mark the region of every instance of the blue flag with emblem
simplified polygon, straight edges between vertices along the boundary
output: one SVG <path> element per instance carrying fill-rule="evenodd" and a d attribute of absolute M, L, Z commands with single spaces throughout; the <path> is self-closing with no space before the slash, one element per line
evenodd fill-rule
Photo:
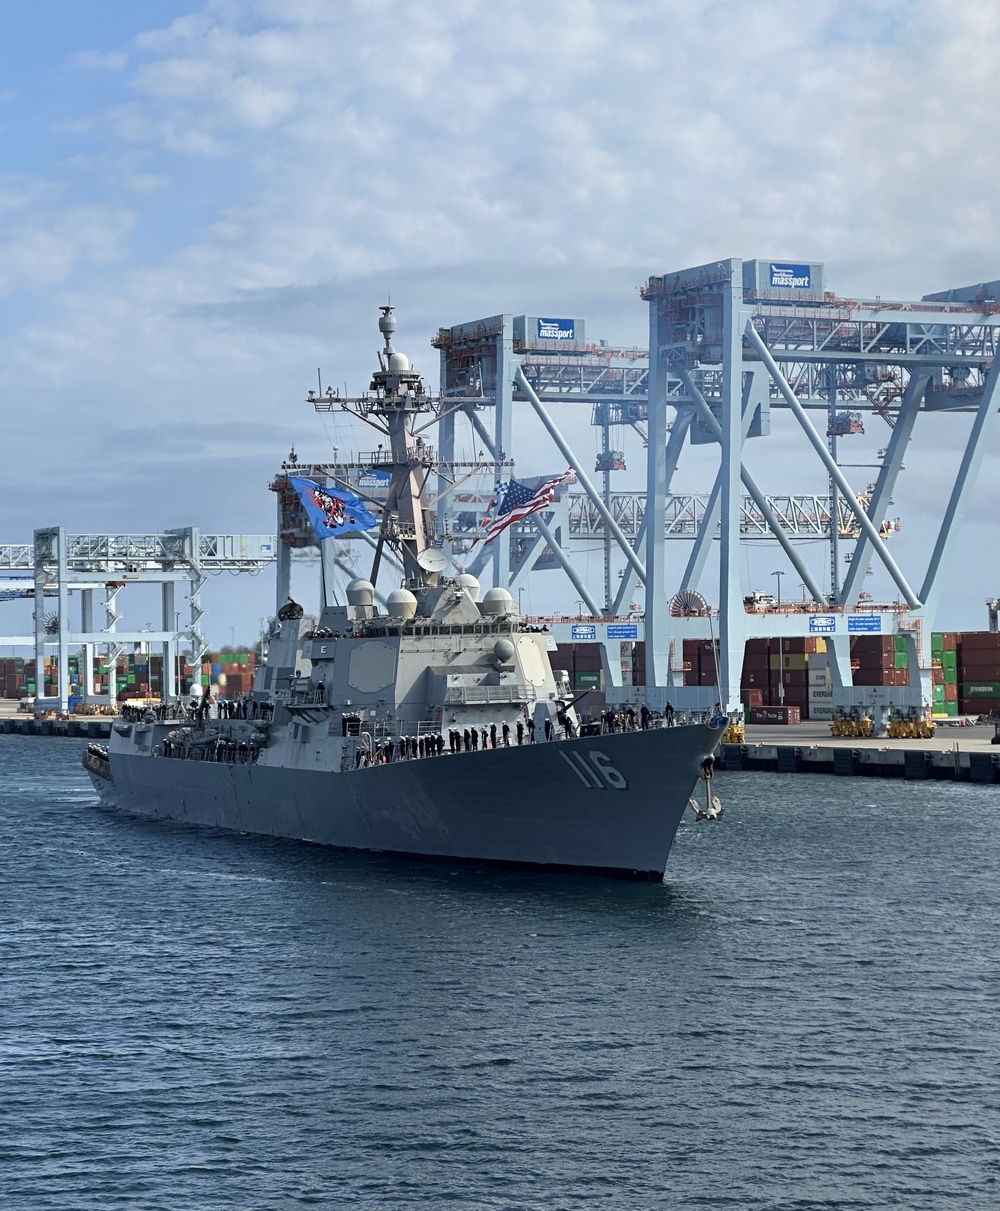
<path fill-rule="evenodd" d="M 289 481 L 299 496 L 303 509 L 310 521 L 316 535 L 320 540 L 345 534 L 371 529 L 379 523 L 356 494 L 346 489 L 322 486 L 307 478 L 290 476 Z"/>

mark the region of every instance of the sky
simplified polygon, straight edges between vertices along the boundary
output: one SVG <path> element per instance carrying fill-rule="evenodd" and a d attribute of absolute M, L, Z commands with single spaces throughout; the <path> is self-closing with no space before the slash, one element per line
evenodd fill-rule
<path fill-rule="evenodd" d="M 931 291 L 1000 277 L 998 221 L 1000 6 L 973 0 L 554 0 L 549 3 L 397 0 L 42 0 L 5 7 L 0 56 L 0 393 L 5 421 L 1 542 L 27 541 L 36 526 L 63 524 L 75 532 L 142 531 L 196 524 L 205 532 L 269 532 L 275 520 L 268 480 L 293 443 L 303 459 L 366 444 L 365 436 L 315 417 L 303 399 L 320 366 L 325 381 L 365 389 L 377 349 L 376 309 L 390 294 L 399 318 L 397 343 L 436 384 L 435 329 L 500 312 L 586 316 L 590 339 L 645 345 L 648 319 L 636 289 L 651 275 L 731 256 L 823 261 L 827 287 L 845 297 L 918 298 Z M 918 584 L 970 421 L 948 416 L 918 427 L 892 511 L 903 522 L 892 548 Z M 999 451 L 990 451 L 962 534 L 939 624 L 969 629 L 985 626 L 984 596 L 1000 591 L 996 565 Z M 273 580 L 226 577 L 209 590 L 208 638 L 249 642 L 272 607 Z M 772 438 L 755 443 L 747 458 L 764 491 L 825 491 L 824 476 L 782 416 Z M 562 460 L 525 417 L 518 425 L 517 473 L 560 471 Z M 746 552 L 743 589 L 771 588 L 784 558 L 774 545 Z M 534 576 L 526 608 L 572 607 L 573 592 L 557 573 Z M 715 472 L 707 450 L 683 459 L 674 486 L 707 491 Z M 583 409 L 563 409 L 556 418 L 588 459 L 597 442 Z M 889 431 L 874 418 L 844 460 L 870 464 Z M 642 450 L 632 438 L 622 488 L 641 485 Z M 152 608 L 121 596 L 128 626 Z M 579 558 L 595 588 L 601 567 L 597 554 Z M 896 596 L 881 574 L 869 585 L 875 596 Z M 828 557 L 819 547 L 806 556 L 818 570 Z M 679 579 L 687 549 L 672 547 Z"/>

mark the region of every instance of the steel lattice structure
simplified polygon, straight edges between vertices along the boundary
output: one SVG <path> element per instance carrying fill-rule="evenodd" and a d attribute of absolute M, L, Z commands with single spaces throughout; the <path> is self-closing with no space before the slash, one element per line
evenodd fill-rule
<path fill-rule="evenodd" d="M 164 698 L 176 695 L 176 657 L 183 639 L 190 643 L 193 662 L 199 661 L 207 646 L 201 627 L 203 612 L 201 590 L 208 575 L 219 572 L 258 572 L 276 563 L 278 543 L 272 535 L 202 534 L 194 528 L 139 534 L 73 534 L 60 527 L 35 530 L 33 544 L 0 544 L 0 588 L 10 596 L 34 597 L 34 635 L 0 637 L 5 645 L 34 647 L 37 670 L 42 668 L 46 647 L 57 648 L 60 674 L 60 695 L 50 705 L 64 711 L 68 708 L 67 659 L 70 646 L 83 648 L 86 697 L 92 702 L 96 647 L 107 647 L 109 671 L 126 644 L 147 643 L 162 645 L 164 656 Z M 118 593 L 128 585 L 140 583 L 160 584 L 162 614 L 160 630 L 119 631 Z M 188 597 L 187 626 L 180 630 L 175 591 L 178 583 L 186 584 Z M 70 624 L 70 594 L 80 597 L 80 628 L 75 631 Z M 45 611 L 45 597 L 57 599 L 55 626 L 51 626 Z M 109 677 L 108 699 L 114 704 L 116 688 L 114 676 Z M 104 615 L 104 626 L 95 623 L 98 604 Z"/>

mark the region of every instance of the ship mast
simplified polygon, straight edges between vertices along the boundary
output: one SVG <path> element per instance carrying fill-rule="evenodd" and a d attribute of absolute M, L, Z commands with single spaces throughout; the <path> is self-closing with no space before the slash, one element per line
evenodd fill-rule
<path fill-rule="evenodd" d="M 372 465 L 392 473 L 371 575 L 372 583 L 376 581 L 383 543 L 389 542 L 401 555 L 407 586 L 415 588 L 436 583 L 438 569 L 444 563 L 423 553 L 429 548 L 426 535 L 423 489 L 433 464 L 433 451 L 415 432 L 417 417 L 433 409 L 420 374 L 411 369 L 408 358 L 393 347 L 392 338 L 396 325 L 393 306 L 384 305 L 378 323 L 386 345 L 378 354 L 380 368 L 373 374 L 369 390 L 371 394 L 358 402 L 358 409 L 365 419 L 376 418 L 381 421 L 389 440 L 388 452 L 380 447 L 373 457 Z"/>

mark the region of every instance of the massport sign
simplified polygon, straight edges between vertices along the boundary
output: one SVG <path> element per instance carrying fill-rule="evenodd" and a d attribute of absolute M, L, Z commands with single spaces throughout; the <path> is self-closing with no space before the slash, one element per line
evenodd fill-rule
<path fill-rule="evenodd" d="M 541 340 L 562 341 L 575 341 L 575 327 L 573 319 L 560 319 L 538 318 L 537 323 L 537 338 Z"/>
<path fill-rule="evenodd" d="M 776 263 L 771 262 L 770 267 L 770 287 L 784 289 L 809 289 L 811 285 L 811 273 L 809 264 L 798 264 Z"/>

